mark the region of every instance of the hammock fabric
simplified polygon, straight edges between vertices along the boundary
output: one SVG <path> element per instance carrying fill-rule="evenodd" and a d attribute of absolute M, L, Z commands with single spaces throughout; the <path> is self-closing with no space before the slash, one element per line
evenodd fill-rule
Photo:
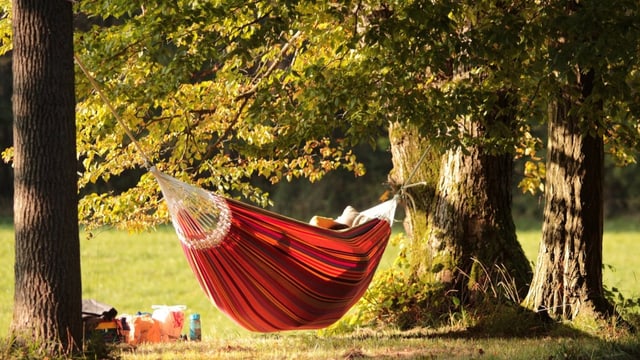
<path fill-rule="evenodd" d="M 362 213 L 373 219 L 358 226 L 340 231 L 324 229 L 233 200 L 227 199 L 185 183 L 152 168 L 151 172 L 156 176 L 168 205 L 172 220 L 187 259 L 203 290 L 219 309 L 246 329 L 261 332 L 301 329 L 314 329 L 326 327 L 338 320 L 357 302 L 367 289 L 386 247 L 391 232 L 390 221 L 395 210 L 395 199 Z"/>

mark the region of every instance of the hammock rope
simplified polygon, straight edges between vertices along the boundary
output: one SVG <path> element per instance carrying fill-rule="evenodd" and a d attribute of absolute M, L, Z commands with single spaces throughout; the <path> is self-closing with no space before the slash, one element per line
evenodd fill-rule
<path fill-rule="evenodd" d="M 388 243 L 397 204 L 405 189 L 419 184 L 404 185 L 392 199 L 361 212 L 368 220 L 359 225 L 340 231 L 321 228 L 234 200 L 229 199 L 181 181 L 157 169 L 79 58 L 74 56 L 77 63 L 143 158 L 145 167 L 154 175 L 160 187 L 185 256 L 203 291 L 217 307 L 244 328 L 254 331 L 265 332 L 300 329 L 316 329 L 326 327 L 339 319 L 362 297 L 372 279 Z M 416 167 L 425 159 L 425 152 Z M 415 168 L 408 180 L 414 176 Z"/>
<path fill-rule="evenodd" d="M 78 54 L 74 54 L 75 61 L 84 74 L 107 107 L 118 123 L 123 129 L 136 148 L 144 162 L 144 168 L 149 169 L 154 165 L 150 159 L 150 158 L 142 148 L 133 133 L 120 116 L 102 90 L 98 83 L 89 72 L 77 55 Z"/>

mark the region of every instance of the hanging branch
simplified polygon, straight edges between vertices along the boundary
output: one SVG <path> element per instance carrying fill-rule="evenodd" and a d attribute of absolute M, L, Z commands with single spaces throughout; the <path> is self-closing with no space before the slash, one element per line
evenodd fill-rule
<path fill-rule="evenodd" d="M 233 129 L 237 124 L 244 109 L 248 103 L 250 98 L 256 93 L 261 82 L 271 74 L 280 63 L 280 60 L 285 56 L 287 51 L 291 46 L 291 45 L 301 34 L 300 30 L 290 38 L 288 42 L 284 44 L 278 56 L 269 67 L 254 83 L 250 88 L 235 97 L 233 101 L 240 101 L 240 105 L 235 113 L 233 118 L 224 132 L 216 141 L 216 142 L 209 146 L 205 158 L 211 157 L 213 152 L 223 140 L 227 138 Z"/>
<path fill-rule="evenodd" d="M 227 138 L 233 129 L 239 121 L 241 115 L 248 103 L 250 98 L 256 93 L 259 86 L 263 79 L 267 78 L 275 69 L 283 58 L 293 42 L 296 39 L 302 34 L 299 30 L 290 38 L 288 42 L 284 44 L 277 58 L 269 67 L 253 84 L 250 88 L 235 97 L 233 101 L 240 101 L 240 104 L 234 116 L 229 125 L 215 143 L 210 146 L 204 158 L 211 157 L 213 152 L 223 139 Z M 106 105 L 111 113 L 133 143 L 143 159 L 145 168 L 150 169 L 153 165 L 149 157 L 142 148 L 133 133 L 117 112 L 114 107 L 97 82 L 91 75 L 78 56 L 74 53 L 74 59 L 89 81 L 94 89 Z"/>

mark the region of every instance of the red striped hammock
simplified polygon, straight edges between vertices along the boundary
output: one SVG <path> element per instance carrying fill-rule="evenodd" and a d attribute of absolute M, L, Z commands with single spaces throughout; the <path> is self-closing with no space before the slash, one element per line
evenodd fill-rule
<path fill-rule="evenodd" d="M 346 313 L 361 297 L 367 289 L 386 247 L 391 231 L 390 223 L 395 209 L 395 199 L 364 212 L 371 220 L 355 227 L 339 231 L 324 229 L 233 200 L 227 199 L 175 179 L 152 168 L 151 172 L 156 176 L 168 205 L 172 220 L 187 259 L 203 290 L 219 309 L 246 329 L 261 332 L 301 329 L 317 329 L 331 325 Z"/>

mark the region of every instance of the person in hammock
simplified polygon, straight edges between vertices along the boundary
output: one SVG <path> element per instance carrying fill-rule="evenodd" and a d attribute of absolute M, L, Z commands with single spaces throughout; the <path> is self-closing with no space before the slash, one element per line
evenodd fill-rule
<path fill-rule="evenodd" d="M 334 230 L 341 230 L 360 225 L 370 220 L 370 218 L 362 214 L 353 207 L 349 205 L 344 210 L 342 214 L 338 218 L 334 219 L 326 217 L 318 216 L 317 215 L 312 217 L 309 223 L 315 226 L 329 229 Z"/>

